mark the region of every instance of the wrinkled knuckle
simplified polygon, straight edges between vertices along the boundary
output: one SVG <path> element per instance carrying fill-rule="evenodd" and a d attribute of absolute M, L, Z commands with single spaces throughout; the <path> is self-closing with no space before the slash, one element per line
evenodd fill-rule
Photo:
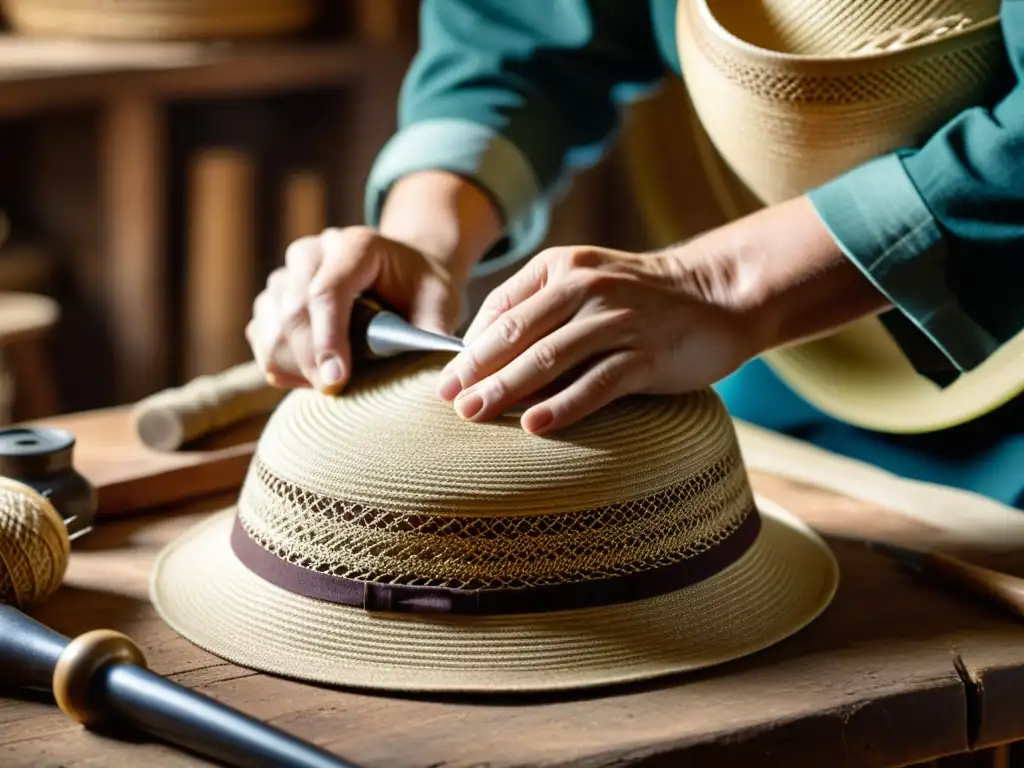
<path fill-rule="evenodd" d="M 597 251 L 589 248 L 571 248 L 568 258 L 570 265 L 574 268 L 583 268 L 588 269 L 597 266 L 601 260 Z"/>
<path fill-rule="evenodd" d="M 574 249 L 569 246 L 553 246 L 542 251 L 538 256 L 539 260 L 551 263 L 561 263 L 571 261 L 572 256 Z"/>
<path fill-rule="evenodd" d="M 285 264 L 288 269 L 300 268 L 304 268 L 317 259 L 319 243 L 319 239 L 311 236 L 306 236 L 298 239 L 289 244 L 285 251 Z"/>
<path fill-rule="evenodd" d="M 533 355 L 536 366 L 540 371 L 548 371 L 554 369 L 557 363 L 558 357 L 557 349 L 554 344 L 548 341 L 542 341 L 535 344 Z"/>
<path fill-rule="evenodd" d="M 331 274 L 325 275 L 321 273 L 313 277 L 306 287 L 305 296 L 306 300 L 311 304 L 321 305 L 333 301 L 337 292 L 337 278 Z"/>
<path fill-rule="evenodd" d="M 542 276 L 553 272 L 557 273 L 568 269 L 572 249 L 564 246 L 557 246 L 541 250 L 528 264 L 536 275 Z"/>
<path fill-rule="evenodd" d="M 477 379 L 480 368 L 479 362 L 473 352 L 466 348 L 461 354 L 461 360 L 459 366 L 460 379 L 464 382 Z"/>
<path fill-rule="evenodd" d="M 496 375 L 491 378 L 487 385 L 488 395 L 488 399 L 493 402 L 505 401 L 509 393 L 509 389 L 507 384 L 501 375 Z"/>
<path fill-rule="evenodd" d="M 288 272 L 286 267 L 278 267 L 269 274 L 267 280 L 267 290 L 271 292 L 278 292 L 283 290 L 287 283 Z"/>
<path fill-rule="evenodd" d="M 337 228 L 326 230 L 323 236 L 325 240 L 334 244 L 332 251 L 335 255 L 342 253 L 358 253 L 363 252 L 371 248 L 378 238 L 378 234 L 374 229 L 364 226 L 352 226 L 343 228 Z"/>
<path fill-rule="evenodd" d="M 594 385 L 597 390 L 615 389 L 621 384 L 624 378 L 625 369 L 620 365 L 604 365 L 595 370 Z"/>
<path fill-rule="evenodd" d="M 525 331 L 523 320 L 516 313 L 507 313 L 502 316 L 498 323 L 498 329 L 501 339 L 508 344 L 515 344 L 521 339 Z"/>
<path fill-rule="evenodd" d="M 504 290 L 493 290 L 487 297 L 483 305 L 485 311 L 496 316 L 502 315 L 511 308 L 511 302 L 507 292 Z"/>

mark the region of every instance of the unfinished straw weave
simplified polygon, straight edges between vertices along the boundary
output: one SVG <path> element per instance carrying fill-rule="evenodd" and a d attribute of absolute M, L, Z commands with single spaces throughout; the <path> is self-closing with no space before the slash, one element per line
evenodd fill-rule
<path fill-rule="evenodd" d="M 11 26 L 20 33 L 49 36 L 143 40 L 175 40 L 272 36 L 297 32 L 311 23 L 317 10 L 317 0 L 2 0 L 2 9 Z"/>

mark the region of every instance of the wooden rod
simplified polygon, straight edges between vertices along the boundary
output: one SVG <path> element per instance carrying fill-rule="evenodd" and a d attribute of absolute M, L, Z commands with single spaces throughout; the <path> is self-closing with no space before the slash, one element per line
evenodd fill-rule
<path fill-rule="evenodd" d="M 255 170 L 252 160 L 242 151 L 226 148 L 201 150 L 191 160 L 188 189 L 188 245 L 185 305 L 186 345 L 184 352 L 184 372 L 187 379 L 218 372 L 252 358 L 243 332 L 251 314 L 256 291 L 257 256 L 255 250 Z"/>

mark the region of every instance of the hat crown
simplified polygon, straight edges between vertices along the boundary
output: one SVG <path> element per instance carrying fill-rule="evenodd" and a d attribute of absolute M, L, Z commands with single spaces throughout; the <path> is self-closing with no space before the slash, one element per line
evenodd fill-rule
<path fill-rule="evenodd" d="M 434 394 L 443 359 L 424 357 L 381 364 L 337 399 L 306 390 L 292 392 L 275 411 L 262 436 L 239 498 L 238 522 L 255 542 L 281 559 L 317 572 L 366 582 L 466 589 L 510 589 L 601 579 L 651 570 L 699 555 L 726 539 L 752 514 L 753 498 L 731 421 L 717 394 L 709 390 L 671 398 L 623 398 L 553 438 L 528 435 L 512 417 L 485 424 L 467 423 Z"/>

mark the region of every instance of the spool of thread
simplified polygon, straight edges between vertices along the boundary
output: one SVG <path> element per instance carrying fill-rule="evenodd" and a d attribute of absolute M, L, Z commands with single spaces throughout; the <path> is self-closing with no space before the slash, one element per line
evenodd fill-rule
<path fill-rule="evenodd" d="M 30 609 L 51 597 L 60 587 L 67 569 L 70 555 L 70 540 L 65 522 L 50 501 L 32 487 L 16 480 L 0 476 L 0 603 L 10 604 L 22 610 Z"/>

